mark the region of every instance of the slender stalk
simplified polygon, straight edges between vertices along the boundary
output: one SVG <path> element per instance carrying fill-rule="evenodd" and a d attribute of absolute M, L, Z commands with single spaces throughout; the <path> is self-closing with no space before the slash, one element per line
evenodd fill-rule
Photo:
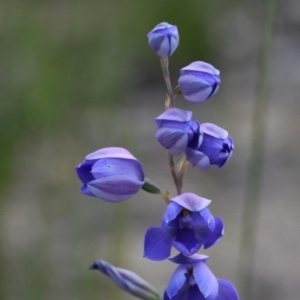
<path fill-rule="evenodd" d="M 169 74 L 169 68 L 168 70 L 169 62 L 168 57 L 161 57 L 160 60 L 161 65 L 165 81 L 167 88 L 168 95 L 170 99 L 169 104 L 169 108 L 171 108 L 175 107 L 174 98 L 174 96 L 171 82 Z"/>
<path fill-rule="evenodd" d="M 182 193 L 183 181 L 184 176 L 187 170 L 189 163 L 186 157 L 186 155 L 183 155 L 177 166 L 178 172 L 178 187 L 180 194 Z"/>
<path fill-rule="evenodd" d="M 174 155 L 173 155 L 169 152 L 167 150 L 169 160 L 169 164 L 171 173 L 174 183 L 176 187 L 177 194 L 179 195 L 181 192 L 180 188 L 179 187 L 177 174 L 175 161 L 174 159 Z"/>
<path fill-rule="evenodd" d="M 258 70 L 256 92 L 256 99 L 254 105 L 251 146 L 251 149 L 248 168 L 248 175 L 246 195 L 241 232 L 241 241 L 239 255 L 239 277 L 241 281 L 241 299 L 248 300 L 253 300 L 254 273 L 255 259 L 256 226 L 258 221 L 260 204 L 259 200 L 261 189 L 261 185 L 263 161 L 265 129 L 265 123 L 268 107 L 267 107 L 269 95 L 269 73 L 271 59 L 270 54 L 273 35 L 276 6 L 276 0 L 265 0 L 265 20 L 262 40 L 258 56 Z"/>
<path fill-rule="evenodd" d="M 173 90 L 170 78 L 168 66 L 169 66 L 169 61 L 168 57 L 161 57 L 160 60 L 161 66 L 165 81 L 166 84 L 168 97 L 166 98 L 166 102 L 165 109 L 172 108 L 174 108 L 175 104 L 174 101 L 174 97 Z M 168 157 L 170 169 L 173 180 L 176 187 L 177 192 L 178 196 L 181 192 L 178 182 L 178 176 L 175 162 L 174 155 L 169 152 L 166 153 L 168 153 Z"/>

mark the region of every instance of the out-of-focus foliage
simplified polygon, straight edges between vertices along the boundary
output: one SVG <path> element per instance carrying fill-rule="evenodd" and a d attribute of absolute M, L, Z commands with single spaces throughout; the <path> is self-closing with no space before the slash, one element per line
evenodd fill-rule
<path fill-rule="evenodd" d="M 66 0 L 54 1 L 5 0 L 0 3 L 0 88 L 1 92 L 0 111 L 0 195 L 4 192 L 7 185 L 10 181 L 15 159 L 19 157 L 26 145 L 41 138 L 46 139 L 50 136 L 56 136 L 76 134 L 77 120 L 81 118 L 81 111 L 98 109 L 105 110 L 110 106 L 122 105 L 122 96 L 133 87 L 146 86 L 162 80 L 159 66 L 152 63 L 156 59 L 148 45 L 146 35 L 158 22 L 165 21 L 179 25 L 181 40 L 172 68 L 178 68 L 185 65 L 192 59 L 199 59 L 199 52 L 203 59 L 214 54 L 209 44 L 208 34 L 206 29 L 212 21 L 212 4 L 207 1 L 168 1 L 107 1 L 101 0 L 71 1 Z M 30 255 L 22 254 L 21 258 L 24 262 L 19 266 L 25 271 L 23 279 L 13 271 L 10 275 L 2 273 L 2 282 L 7 284 L 0 291 L 0 298 L 7 299 L 13 297 L 10 291 L 15 290 L 15 296 L 22 294 L 22 299 L 45 299 L 45 293 L 49 287 L 47 277 L 42 271 L 42 261 L 36 262 L 39 246 Z M 92 295 L 93 288 L 87 288 L 83 294 L 78 293 L 78 297 Z M 14 281 L 19 287 L 19 291 L 9 285 Z M 102 120 L 102 126 L 106 127 L 109 117 Z M 4 212 L 7 207 L 3 197 L 1 202 Z M 20 170 L 20 172 L 31 172 L 31 170 Z M 23 282 L 24 286 L 20 286 L 18 282 Z M 110 132 L 104 132 L 108 137 Z M 2 254 L 1 260 L 6 260 Z"/>
<path fill-rule="evenodd" d="M 181 40 L 174 68 L 187 64 L 188 59 L 199 58 L 199 53 L 204 57 L 214 54 L 209 46 L 206 29 L 212 22 L 212 4 L 208 1 L 148 1 L 98 1 L 94 0 L 78 1 L 27 1 L 14 1 L 3 1 L 0 5 L 1 14 L 0 27 L 1 48 L 0 53 L 0 79 L 1 91 L 0 114 L 1 159 L 0 166 L 0 187 L 4 187 L 7 180 L 16 141 L 28 135 L 57 131 L 61 126 L 73 126 L 66 121 L 76 108 L 107 105 L 122 101 L 122 93 L 131 86 L 145 83 L 154 78 L 153 74 L 158 73 L 156 68 L 144 71 L 142 66 L 148 66 L 148 61 L 154 57 L 147 44 L 146 33 L 159 22 L 166 21 L 180 25 Z"/>

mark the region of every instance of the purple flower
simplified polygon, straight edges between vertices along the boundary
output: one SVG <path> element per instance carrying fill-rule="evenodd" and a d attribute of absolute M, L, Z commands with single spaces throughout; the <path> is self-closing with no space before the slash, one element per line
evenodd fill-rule
<path fill-rule="evenodd" d="M 218 91 L 220 83 L 220 74 L 219 70 L 215 69 L 212 65 L 201 61 L 196 61 L 185 67 L 180 70 L 180 76 L 178 81 L 179 83 L 180 89 L 185 98 L 189 101 L 197 103 L 202 103 L 213 95 Z"/>
<path fill-rule="evenodd" d="M 147 38 L 148 36 L 148 41 L 151 48 L 155 53 L 161 57 L 164 57 L 171 56 L 178 46 L 179 42 L 179 36 L 177 28 L 177 26 L 169 24 L 165 22 L 163 22 L 159 24 L 148 33 Z"/>
<path fill-rule="evenodd" d="M 191 119 L 192 115 L 192 112 L 179 109 L 180 108 L 170 108 L 158 117 L 155 120 L 159 129 L 157 130 L 155 135 L 160 144 L 165 148 L 171 153 L 175 155 L 183 153 L 188 145 L 193 148 L 197 148 L 201 143 L 202 139 L 202 135 L 199 122 Z"/>
<path fill-rule="evenodd" d="M 208 169 L 212 164 L 220 168 L 229 160 L 233 153 L 234 148 L 233 139 L 229 136 L 227 131 L 221 128 L 216 125 L 209 123 L 204 123 L 200 126 L 203 132 L 203 139 L 201 145 L 197 148 L 187 148 L 185 153 L 190 163 L 202 169 Z"/>
<path fill-rule="evenodd" d="M 233 284 L 227 279 L 216 278 L 206 264 L 207 256 L 198 254 L 188 257 L 179 254 L 179 255 L 169 260 L 179 264 L 180 264 L 172 275 L 164 294 L 164 300 L 235 300 L 239 300 L 238 294 Z"/>
<path fill-rule="evenodd" d="M 211 201 L 191 193 L 184 193 L 170 200 L 170 202 L 167 207 L 162 220 L 162 227 L 150 227 L 146 233 L 144 244 L 144 257 L 157 261 L 167 259 L 170 255 L 171 247 L 174 246 L 177 250 L 186 255 L 191 255 L 197 252 L 201 246 L 208 248 L 217 242 L 217 240 L 223 236 L 223 222 L 221 218 L 212 216 L 212 215 L 207 207 Z"/>
<path fill-rule="evenodd" d="M 128 199 L 137 193 L 144 183 L 144 172 L 140 163 L 130 152 L 125 149 L 117 147 L 110 147 L 108 148 L 104 148 L 87 155 L 85 159 L 80 163 L 76 169 L 77 174 L 83 184 L 80 190 L 83 194 L 96 197 L 109 202 L 119 202 Z"/>
<path fill-rule="evenodd" d="M 133 272 L 129 270 L 124 269 L 115 267 L 105 261 L 97 260 L 92 265 L 89 269 L 98 270 L 108 276 L 123 290 L 141 299 L 147 300 L 151 300 L 160 299 L 159 295 L 151 285 L 139 276 Z"/>

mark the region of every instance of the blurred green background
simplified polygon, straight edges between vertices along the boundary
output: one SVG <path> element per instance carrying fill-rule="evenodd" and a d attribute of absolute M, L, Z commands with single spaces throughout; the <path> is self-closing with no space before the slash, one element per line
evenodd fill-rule
<path fill-rule="evenodd" d="M 179 107 L 192 110 L 196 119 L 217 124 L 227 129 L 234 138 L 236 148 L 234 156 L 224 169 L 204 172 L 190 168 L 186 178 L 185 189 L 213 200 L 211 207 L 213 214 L 223 216 L 226 228 L 225 237 L 214 247 L 206 251 L 211 257 L 209 264 L 216 276 L 230 278 L 239 289 L 238 261 L 240 233 L 245 195 L 247 165 L 256 80 L 259 69 L 257 58 L 264 18 L 263 1 L 182 1 L 135 1 L 71 0 L 49 1 L 1 0 L 0 5 L 0 85 L 1 89 L 0 114 L 0 156 L 1 236 L 0 263 L 1 269 L 0 300 L 67 299 L 132 299 L 123 293 L 116 290 L 108 278 L 87 269 L 94 259 L 102 259 L 137 272 L 163 292 L 175 266 L 168 262 L 156 263 L 143 259 L 143 235 L 149 226 L 159 225 L 165 205 L 160 199 L 142 192 L 129 201 L 115 205 L 81 195 L 78 191 L 80 184 L 73 170 L 86 154 L 106 146 L 121 146 L 127 148 L 143 163 L 147 175 L 165 189 L 175 193 L 169 173 L 165 154 L 154 138 L 155 126 L 153 119 L 163 111 L 165 89 L 158 59 L 148 46 L 146 35 L 158 22 L 165 21 L 178 25 L 181 44 L 171 59 L 170 67 L 171 77 L 175 86 L 180 68 L 196 60 L 208 61 L 221 70 L 222 84 L 219 93 L 203 105 L 194 105 L 181 98 L 176 102 Z M 267 128 L 263 160 L 263 174 L 255 251 L 255 300 L 298 299 L 300 274 L 299 216 L 300 176 L 299 140 L 300 136 L 299 105 L 300 58 L 299 53 L 300 4 L 298 0 L 278 1 L 273 47 L 269 55 L 272 59 L 270 76 L 271 86 L 269 106 L 265 117 Z"/>

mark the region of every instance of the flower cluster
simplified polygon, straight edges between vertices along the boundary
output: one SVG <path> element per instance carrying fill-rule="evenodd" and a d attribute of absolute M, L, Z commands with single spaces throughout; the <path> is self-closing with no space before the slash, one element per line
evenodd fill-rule
<path fill-rule="evenodd" d="M 128 150 L 117 147 L 104 148 L 87 155 L 75 170 L 83 185 L 80 190 L 83 194 L 99 198 L 105 201 L 114 203 L 126 200 L 138 193 L 140 189 L 155 194 L 161 195 L 167 203 L 160 227 L 150 227 L 145 234 L 144 243 L 144 257 L 156 261 L 168 259 L 172 262 L 179 265 L 171 277 L 163 296 L 163 300 L 239 300 L 236 289 L 230 281 L 215 277 L 206 264 L 208 256 L 197 253 L 201 248 L 205 249 L 211 247 L 224 236 L 224 225 L 221 218 L 212 214 L 208 207 L 212 201 L 190 192 L 182 192 L 183 177 L 189 164 L 204 170 L 208 169 L 213 165 L 221 169 L 230 158 L 234 149 L 233 141 L 228 132 L 215 124 L 203 123 L 192 119 L 192 112 L 175 107 L 175 98 L 182 94 L 186 100 L 195 103 L 202 103 L 217 93 L 220 85 L 220 72 L 210 64 L 200 61 L 196 61 L 181 69 L 177 87 L 173 91 L 168 70 L 168 57 L 172 55 L 178 46 L 179 42 L 179 34 L 176 26 L 164 22 L 159 24 L 147 34 L 150 47 L 160 58 L 162 68 L 168 92 L 165 103 L 165 111 L 155 119 L 158 128 L 155 134 L 156 139 L 167 150 L 171 174 L 177 190 L 177 196 L 171 197 L 168 192 L 162 192 L 158 186 L 145 177 L 142 165 Z M 161 299 L 159 295 L 147 282 L 131 271 L 115 267 L 104 261 L 98 260 L 90 267 L 100 271 L 111 278 L 121 289 L 141 299 L 150 300 Z M 172 246 L 180 253 L 174 257 L 170 258 Z M 177 156 L 181 156 L 180 160 L 176 164 Z"/>

